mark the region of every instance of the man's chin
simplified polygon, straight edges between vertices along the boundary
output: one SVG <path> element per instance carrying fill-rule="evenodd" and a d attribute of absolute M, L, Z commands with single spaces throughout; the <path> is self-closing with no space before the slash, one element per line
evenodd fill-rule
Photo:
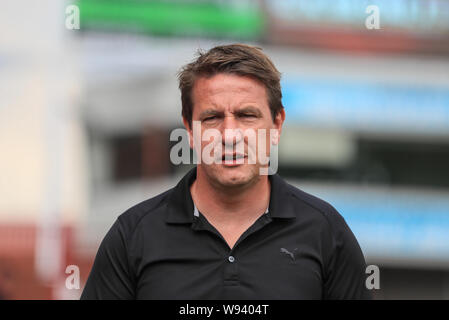
<path fill-rule="evenodd" d="M 231 188 L 236 187 L 241 187 L 246 185 L 250 183 L 254 180 L 254 173 L 252 169 L 247 167 L 246 165 L 233 167 L 219 166 L 218 170 L 214 170 L 213 175 L 215 176 L 215 180 L 222 186 Z"/>

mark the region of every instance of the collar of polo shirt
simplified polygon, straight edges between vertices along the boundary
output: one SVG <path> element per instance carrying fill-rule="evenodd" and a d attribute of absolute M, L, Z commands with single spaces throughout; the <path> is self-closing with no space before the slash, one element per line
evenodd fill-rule
<path fill-rule="evenodd" d="M 190 193 L 190 186 L 196 178 L 196 167 L 193 167 L 170 192 L 167 204 L 167 214 L 165 220 L 168 223 L 192 223 L 199 215 Z M 267 176 L 271 181 L 269 208 L 265 212 L 266 215 L 271 218 L 295 218 L 296 215 L 292 200 L 293 196 L 289 190 L 289 185 L 277 174 Z"/>
<path fill-rule="evenodd" d="M 195 204 L 194 205 L 194 215 L 195 217 L 199 217 L 199 212 Z M 268 206 L 265 211 L 264 214 L 267 214 L 269 209 L 269 206 Z"/>

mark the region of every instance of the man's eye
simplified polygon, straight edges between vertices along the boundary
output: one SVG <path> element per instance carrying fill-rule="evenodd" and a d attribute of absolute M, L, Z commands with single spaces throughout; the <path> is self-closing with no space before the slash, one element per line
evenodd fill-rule
<path fill-rule="evenodd" d="M 208 121 L 216 119 L 216 116 L 213 116 L 205 118 L 204 117 L 203 121 Z"/>
<path fill-rule="evenodd" d="M 253 114 L 243 114 L 242 117 L 249 118 L 254 118 L 257 117 Z"/>

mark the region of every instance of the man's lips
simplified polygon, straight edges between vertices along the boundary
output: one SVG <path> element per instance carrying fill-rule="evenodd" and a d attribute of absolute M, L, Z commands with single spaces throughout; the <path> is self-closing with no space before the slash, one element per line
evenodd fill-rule
<path fill-rule="evenodd" d="M 232 154 L 226 154 L 222 156 L 222 160 L 231 159 L 242 159 L 247 157 L 247 156 L 243 154 L 239 154 L 236 153 Z"/>
<path fill-rule="evenodd" d="M 239 165 L 244 163 L 244 159 L 248 157 L 247 156 L 242 154 L 238 154 L 234 153 L 235 154 L 227 154 L 222 156 L 222 161 L 224 165 L 230 165 L 234 166 L 235 165 Z"/>

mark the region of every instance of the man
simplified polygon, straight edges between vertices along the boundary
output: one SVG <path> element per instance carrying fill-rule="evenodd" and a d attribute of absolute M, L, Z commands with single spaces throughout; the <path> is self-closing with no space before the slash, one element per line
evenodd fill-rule
<path fill-rule="evenodd" d="M 279 141 L 285 116 L 281 100 L 280 74 L 270 60 L 259 48 L 240 44 L 215 47 L 184 67 L 179 74 L 183 122 L 189 133 L 191 146 L 200 158 L 210 156 L 214 161 L 201 161 L 174 188 L 135 206 L 119 216 L 101 244 L 81 298 L 86 299 L 367 299 L 371 296 L 365 287 L 365 261 L 357 241 L 342 217 L 330 204 L 288 184 L 278 174 L 268 175 L 263 173 L 269 164 L 262 160 Z M 200 152 L 212 144 L 215 153 Z M 199 125 L 200 138 L 195 136 L 194 124 Z M 251 138 L 251 132 L 258 134 L 257 144 Z"/>

